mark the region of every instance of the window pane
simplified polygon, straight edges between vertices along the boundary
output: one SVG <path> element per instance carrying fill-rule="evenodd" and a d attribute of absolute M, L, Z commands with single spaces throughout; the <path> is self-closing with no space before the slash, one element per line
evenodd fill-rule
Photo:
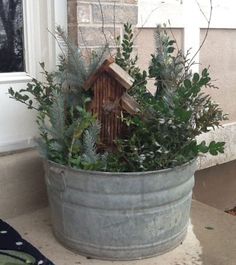
<path fill-rule="evenodd" d="M 0 73 L 15 72 L 21 72 L 25 70 L 24 62 L 23 33 L 23 19 L 22 0 L 0 0 Z"/>

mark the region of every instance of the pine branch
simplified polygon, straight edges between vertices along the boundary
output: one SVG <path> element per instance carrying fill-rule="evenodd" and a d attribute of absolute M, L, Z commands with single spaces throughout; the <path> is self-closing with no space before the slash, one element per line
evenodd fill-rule
<path fill-rule="evenodd" d="M 84 163 L 91 164 L 96 164 L 99 158 L 99 156 L 96 151 L 96 144 L 100 128 L 98 128 L 97 124 L 94 124 L 85 131 L 83 139 L 83 143 L 84 153 L 82 156 Z"/>
<path fill-rule="evenodd" d="M 52 98 L 53 96 L 53 102 L 49 109 L 49 118 L 52 126 L 51 131 L 52 132 L 54 132 L 54 134 L 58 140 L 62 140 L 64 139 L 65 121 L 64 101 L 64 100 L 63 96 L 61 92 L 53 91 Z"/>

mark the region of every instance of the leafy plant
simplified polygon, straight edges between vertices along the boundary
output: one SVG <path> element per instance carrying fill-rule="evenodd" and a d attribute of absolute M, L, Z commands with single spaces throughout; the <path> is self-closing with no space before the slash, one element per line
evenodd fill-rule
<path fill-rule="evenodd" d="M 147 76 L 147 72 L 145 71 L 141 71 L 141 70 L 137 65 L 138 58 L 137 54 L 134 53 L 134 36 L 132 26 L 130 23 L 126 23 L 125 25 L 124 23 L 124 33 L 123 37 L 119 36 L 117 38 L 117 53 L 115 57 L 115 62 L 125 70 L 130 76 L 134 78 L 134 82 L 132 87 L 129 92 L 132 96 L 138 100 L 146 93 Z"/>
<path fill-rule="evenodd" d="M 89 92 L 86 94 L 83 88 L 84 83 L 88 78 L 104 61 L 108 54 L 108 44 L 96 50 L 90 50 L 86 49 L 86 52 L 74 45 L 68 38 L 63 30 L 59 25 L 56 29 L 56 39 L 61 49 L 62 53 L 59 57 L 59 62 L 58 71 L 54 73 L 55 76 L 62 86 L 62 88 L 66 93 L 66 100 L 71 104 L 83 105 L 87 97 L 91 97 L 91 93 Z"/>
<path fill-rule="evenodd" d="M 113 170 L 124 171 L 142 171 L 160 169 L 171 167 L 182 164 L 192 159 L 201 153 L 209 153 L 213 155 L 217 155 L 224 152 L 224 142 L 212 142 L 207 145 L 206 142 L 197 143 L 196 136 L 220 126 L 221 121 L 227 119 L 227 117 L 216 103 L 211 100 L 211 97 L 203 92 L 204 87 L 215 88 L 211 83 L 208 69 L 204 69 L 201 74 L 196 73 L 192 74 L 188 66 L 189 59 L 184 56 L 181 51 L 175 52 L 175 41 L 170 39 L 165 29 L 157 27 L 156 36 L 156 53 L 151 55 L 152 60 L 149 69 L 149 78 L 154 78 L 156 89 L 154 96 L 146 90 L 138 97 L 141 111 L 139 114 L 133 117 L 126 117 L 125 121 L 128 128 L 126 135 L 117 142 L 117 153 L 110 156 L 109 165 Z M 126 42 L 122 45 L 124 59 L 129 57 L 124 55 L 132 50 L 126 48 Z M 118 59 L 118 63 L 125 69 L 127 68 Z M 128 40 L 129 31 L 123 38 Z"/>
<path fill-rule="evenodd" d="M 116 148 L 109 153 L 100 152 L 99 144 L 100 124 L 97 120 L 96 116 L 89 112 L 89 104 L 93 95 L 91 90 L 85 91 L 83 87 L 85 81 L 100 65 L 105 55 L 106 46 L 102 48 L 100 52 L 91 52 L 91 57 L 85 60 L 81 51 L 70 43 L 62 30 L 58 28 L 58 36 L 64 55 L 60 57 L 60 63 L 56 72 L 52 73 L 47 72 L 43 64 L 41 64 L 45 81 L 41 82 L 34 79 L 23 89 L 18 92 L 10 88 L 9 93 L 11 97 L 38 112 L 37 121 L 41 137 L 39 143 L 42 153 L 46 158 L 61 164 L 88 170 L 129 171 L 144 171 L 160 169 L 177 166 L 189 161 L 202 153 L 209 153 L 216 156 L 224 151 L 224 142 L 217 142 L 213 141 L 208 144 L 204 141 L 199 143 L 195 140 L 198 135 L 220 126 L 220 122 L 227 118 L 217 103 L 212 100 L 210 96 L 204 93 L 204 87 L 215 88 L 212 84 L 208 69 L 204 69 L 201 73 L 190 73 L 190 61 L 181 51 L 175 50 L 175 41 L 170 39 L 165 29 L 157 28 L 156 37 L 156 53 L 151 55 L 151 62 L 148 73 L 140 69 L 137 65 L 138 58 L 134 51 L 134 37 L 132 27 L 128 22 L 124 27 L 124 36 L 117 38 L 118 47 L 115 61 L 135 79 L 134 83 L 129 92 L 138 102 L 140 111 L 135 116 L 130 116 L 124 113 L 122 117 L 125 129 L 121 139 L 116 140 Z M 153 96 L 146 88 L 148 78 L 154 78 L 156 90 Z"/>
<path fill-rule="evenodd" d="M 99 141 L 100 126 L 95 116 L 86 110 L 91 99 L 91 95 L 83 89 L 83 85 L 87 77 L 100 66 L 103 54 L 99 54 L 93 53 L 93 58 L 87 62 L 81 54 L 79 50 L 74 48 L 67 38 L 62 30 L 58 28 L 57 33 L 59 37 L 61 45 L 64 45 L 67 49 L 67 53 L 60 57 L 60 64 L 57 72 L 49 73 L 42 62 L 41 65 L 45 81 L 41 82 L 35 79 L 28 83 L 26 88 L 19 91 L 15 91 L 11 88 L 8 90 L 10 97 L 26 105 L 29 109 L 33 109 L 37 111 L 37 122 L 41 138 L 38 142 L 42 155 L 48 159 L 64 165 L 83 169 L 102 170 L 106 169 L 106 154 L 98 154 L 97 149 L 97 145 Z"/>

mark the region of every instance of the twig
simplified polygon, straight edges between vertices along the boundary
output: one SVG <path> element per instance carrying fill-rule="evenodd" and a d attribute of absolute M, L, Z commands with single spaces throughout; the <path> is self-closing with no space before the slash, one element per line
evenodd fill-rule
<path fill-rule="evenodd" d="M 168 23 L 170 27 L 169 29 L 170 29 L 171 34 L 175 41 L 175 44 L 177 48 L 178 52 L 180 52 L 180 50 L 175 36 L 172 30 L 171 23 L 169 19 L 168 22 Z"/>
<path fill-rule="evenodd" d="M 40 111 L 40 109 L 33 106 L 29 104 L 22 100 L 18 99 L 17 99 L 14 97 L 10 97 L 8 98 L 14 99 L 26 105 L 28 108 L 33 109 L 37 111 Z M 47 112 L 43 113 L 46 114 L 46 113 Z"/>
<path fill-rule="evenodd" d="M 109 44 L 104 28 L 105 30 L 104 24 L 105 26 L 105 22 L 103 10 L 101 2 L 101 0 L 98 0 L 99 5 L 101 13 L 102 23 L 102 33 L 104 37 L 106 44 L 107 45 L 109 46 Z M 111 51 L 110 53 L 110 48 L 109 50 L 110 56 L 112 56 Z"/>
<path fill-rule="evenodd" d="M 198 6 L 200 11 L 207 22 L 208 22 L 208 19 L 206 15 L 203 11 L 198 1 L 196 0 L 194 1 L 196 2 Z"/>
<path fill-rule="evenodd" d="M 141 32 L 141 31 L 146 23 L 147 23 L 153 13 L 161 7 L 159 6 L 155 8 L 148 14 L 148 15 L 144 22 L 141 26 L 139 31 L 138 32 L 134 37 L 134 40 L 136 40 L 136 39 L 139 35 Z"/>
<path fill-rule="evenodd" d="M 200 51 L 205 43 L 206 40 L 209 32 L 211 20 L 212 19 L 212 15 L 213 7 L 212 0 L 208 0 L 210 1 L 210 10 L 209 19 L 207 19 L 207 18 L 200 6 L 198 2 L 198 5 L 201 13 L 205 15 L 204 16 L 207 20 L 207 29 L 205 35 L 201 44 L 198 49 L 193 56 L 190 61 L 189 65 L 192 65 L 190 64 L 194 63 L 194 59 Z M 195 0 L 196 2 L 198 1 L 196 0 Z"/>
<path fill-rule="evenodd" d="M 47 30 L 52 36 L 56 41 L 56 42 L 58 45 L 58 46 L 62 53 L 65 59 L 66 57 L 66 55 L 62 46 L 55 34 L 47 28 Z"/>

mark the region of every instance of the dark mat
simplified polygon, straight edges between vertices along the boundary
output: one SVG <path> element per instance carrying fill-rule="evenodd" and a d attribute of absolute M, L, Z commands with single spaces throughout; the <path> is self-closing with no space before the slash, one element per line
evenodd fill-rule
<path fill-rule="evenodd" d="M 18 232 L 5 222 L 0 219 L 0 265 L 26 265 L 24 264 L 31 265 L 55 265 L 45 257 L 40 252 L 28 242 L 23 239 Z"/>

